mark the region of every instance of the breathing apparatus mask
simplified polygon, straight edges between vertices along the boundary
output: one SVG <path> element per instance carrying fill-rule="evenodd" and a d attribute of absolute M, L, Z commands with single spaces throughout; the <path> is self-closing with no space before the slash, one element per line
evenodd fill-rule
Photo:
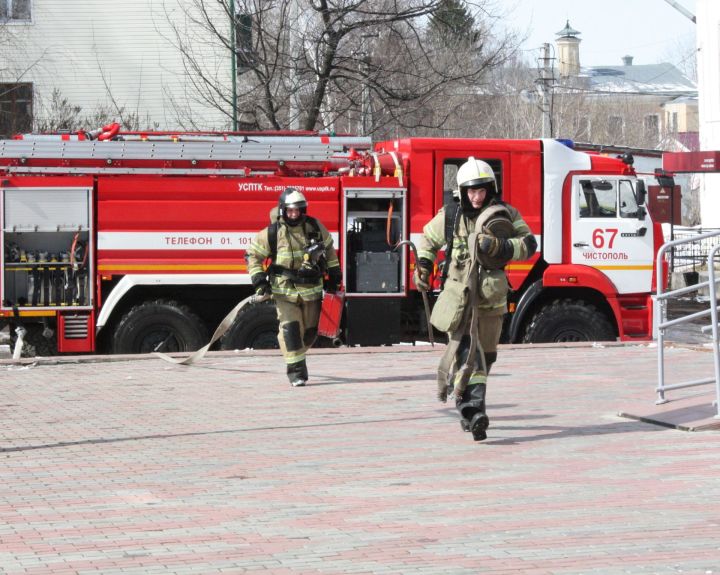
<path fill-rule="evenodd" d="M 326 269 L 325 247 L 324 242 L 315 238 L 310 238 L 309 242 L 304 246 L 303 260 L 298 271 L 298 277 L 314 281 L 320 278 L 324 273 Z"/>

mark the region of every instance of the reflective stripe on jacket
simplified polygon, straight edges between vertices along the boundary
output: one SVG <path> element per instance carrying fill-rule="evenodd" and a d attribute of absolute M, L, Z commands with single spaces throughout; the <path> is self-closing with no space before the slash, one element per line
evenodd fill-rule
<path fill-rule="evenodd" d="M 277 233 L 277 253 L 273 263 L 290 271 L 299 270 L 302 264 L 306 246 L 314 233 L 314 226 L 306 222 L 296 226 L 289 226 L 280 220 Z M 282 275 L 276 274 L 272 276 L 271 283 L 273 295 L 291 301 L 297 301 L 299 297 L 306 301 L 321 299 L 323 285 L 322 278 L 306 283 L 300 283 Z M 267 258 L 271 256 L 271 250 L 268 238 L 268 227 L 256 235 L 247 251 L 248 271 L 251 276 L 257 273 L 265 272 L 264 263 Z M 318 221 L 320 235 L 325 247 L 325 256 L 328 268 L 339 268 L 339 262 L 334 247 L 332 238 L 323 224 Z"/>

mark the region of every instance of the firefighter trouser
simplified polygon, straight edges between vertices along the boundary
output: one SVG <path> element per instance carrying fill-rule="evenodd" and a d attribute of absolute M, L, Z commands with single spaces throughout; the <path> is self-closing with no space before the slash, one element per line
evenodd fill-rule
<path fill-rule="evenodd" d="M 288 374 L 301 364 L 304 369 L 306 352 L 313 344 L 317 336 L 317 328 L 319 321 L 322 300 L 304 301 L 300 297 L 296 303 L 279 298 L 275 298 L 279 323 L 279 332 L 278 339 L 286 363 L 288 367 Z"/>
<path fill-rule="evenodd" d="M 501 334 L 505 310 L 504 306 L 491 309 L 478 308 L 479 319 L 478 326 L 479 333 L 477 338 L 478 348 L 475 357 L 475 364 L 474 369 L 468 381 L 467 387 L 480 383 L 486 383 L 488 373 L 497 356 L 497 347 Z M 464 334 L 455 357 L 455 374 L 452 381 L 453 385 L 457 384 L 455 380 L 461 376 L 457 370 L 464 364 L 469 352 L 470 334 Z M 453 333 L 448 335 L 452 337 Z"/>
<path fill-rule="evenodd" d="M 504 306 L 492 309 L 479 309 L 478 348 L 475 357 L 474 367 L 466 388 L 455 397 L 457 411 L 460 415 L 461 425 L 465 431 L 470 431 L 470 423 L 476 413 L 485 413 L 485 399 L 487 376 L 497 356 L 497 347 L 501 334 L 505 310 Z M 469 353 L 470 341 L 470 334 L 464 334 L 455 357 L 455 370 L 459 369 L 465 362 Z M 453 385 L 457 383 L 456 379 L 460 379 L 460 373 L 456 371 L 453 381 Z"/>

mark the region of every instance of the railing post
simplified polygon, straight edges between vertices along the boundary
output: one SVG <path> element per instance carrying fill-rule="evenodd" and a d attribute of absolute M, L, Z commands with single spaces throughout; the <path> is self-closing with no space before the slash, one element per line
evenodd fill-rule
<path fill-rule="evenodd" d="M 665 376 L 664 371 L 664 328 L 659 327 L 665 322 L 664 306 L 662 297 L 663 291 L 663 261 L 667 246 L 672 245 L 672 241 L 670 244 L 664 244 L 658 252 L 656 259 L 656 294 L 654 297 L 653 329 L 658 348 L 658 380 L 656 405 L 667 403 L 664 393 Z"/>
<path fill-rule="evenodd" d="M 713 378 L 692 381 L 666 386 L 665 381 L 664 358 L 665 323 L 675 324 L 686 319 L 681 318 L 668 322 L 666 318 L 667 310 L 667 298 L 688 292 L 691 288 L 688 286 L 683 288 L 670 290 L 663 294 L 663 278 L 661 273 L 666 252 L 678 245 L 690 243 L 694 244 L 699 241 L 720 236 L 720 230 L 693 237 L 671 241 L 662 245 L 657 254 L 656 261 L 656 293 L 653 304 L 653 336 L 657 339 L 658 353 L 658 379 L 656 404 L 661 404 L 669 402 L 665 396 L 665 391 L 698 385 L 702 385 L 713 382 Z M 716 245 L 709 251 L 707 263 L 709 279 L 708 284 L 711 301 L 710 314 L 712 321 L 713 345 L 713 353 L 715 376 L 716 398 L 715 402 L 716 410 L 715 418 L 720 419 L 720 350 L 717 301 L 717 295 L 714 260 L 720 249 L 720 245 Z M 704 286 L 704 281 L 697 287 Z"/>
<path fill-rule="evenodd" d="M 720 353 L 718 333 L 718 313 L 717 292 L 715 280 L 715 266 L 714 261 L 716 255 L 720 249 L 720 245 L 714 247 L 708 255 L 707 266 L 708 269 L 711 319 L 712 323 L 713 349 L 715 376 L 716 399 L 715 403 L 716 411 L 715 419 L 720 419 Z"/>

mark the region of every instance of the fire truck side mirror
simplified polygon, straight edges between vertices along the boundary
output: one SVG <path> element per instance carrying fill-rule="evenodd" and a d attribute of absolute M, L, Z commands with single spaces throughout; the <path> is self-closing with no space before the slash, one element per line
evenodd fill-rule
<path fill-rule="evenodd" d="M 642 206 L 646 203 L 647 195 L 645 184 L 644 180 L 638 180 L 636 186 L 636 199 L 638 206 Z"/>

